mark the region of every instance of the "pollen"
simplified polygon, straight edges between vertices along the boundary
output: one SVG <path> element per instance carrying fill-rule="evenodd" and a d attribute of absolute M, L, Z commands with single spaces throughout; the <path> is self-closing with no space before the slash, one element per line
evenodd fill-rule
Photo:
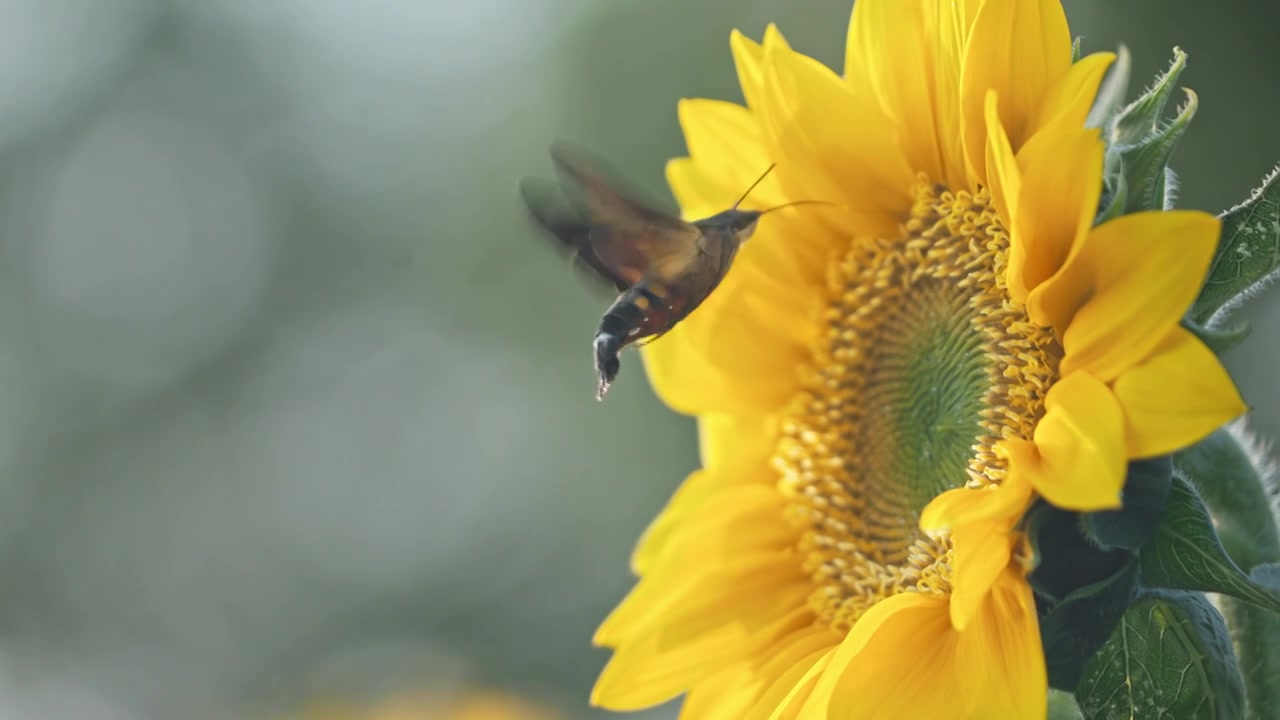
<path fill-rule="evenodd" d="M 832 263 L 826 312 L 803 390 L 788 409 L 774 463 L 781 473 L 780 488 L 790 500 L 788 518 L 800 527 L 806 570 L 816 585 L 809 602 L 822 623 L 847 631 L 866 610 L 884 598 L 903 592 L 950 594 L 951 550 L 947 534 L 919 531 L 919 513 L 932 498 L 953 487 L 1000 485 L 1007 469 L 995 446 L 1003 438 L 1028 439 L 1044 410 L 1044 396 L 1056 378 L 1061 349 L 1050 328 L 1035 324 L 1007 291 L 1005 277 L 1009 239 L 986 190 L 956 192 L 921 178 L 916 187 L 912 209 L 897 238 L 856 238 L 847 253 Z"/>

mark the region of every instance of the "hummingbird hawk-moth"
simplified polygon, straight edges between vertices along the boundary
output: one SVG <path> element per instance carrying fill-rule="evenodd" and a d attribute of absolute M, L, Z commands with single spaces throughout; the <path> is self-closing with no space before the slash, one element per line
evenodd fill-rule
<path fill-rule="evenodd" d="M 620 293 L 601 318 L 593 340 L 594 363 L 598 378 L 596 398 L 602 400 L 620 370 L 620 351 L 633 342 L 656 340 L 686 318 L 715 290 L 729 270 L 740 246 L 752 235 L 761 216 L 772 210 L 740 210 L 738 206 L 773 166 L 729 209 L 705 219 L 690 222 L 657 210 L 625 191 L 618 177 L 582 151 L 560 142 L 551 146 L 551 156 L 559 177 L 559 187 L 547 180 L 527 178 L 521 184 L 523 199 L 534 219 L 594 276 L 608 283 Z"/>

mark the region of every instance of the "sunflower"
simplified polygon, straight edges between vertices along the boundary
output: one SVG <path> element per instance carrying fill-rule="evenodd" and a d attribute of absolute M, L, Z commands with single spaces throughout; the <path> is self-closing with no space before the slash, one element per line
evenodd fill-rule
<path fill-rule="evenodd" d="M 1179 323 L 1206 275 L 1220 227 L 1214 216 L 1186 211 L 1132 213 L 1097 225 L 1105 145 L 1085 121 L 1113 54 L 1100 52 L 1073 62 L 1070 31 L 1058 0 L 858 0 L 852 16 L 843 76 L 792 50 L 773 25 L 759 44 L 735 32 L 730 42 L 746 104 L 685 99 L 678 108 L 690 155 L 670 162 L 667 177 L 687 217 L 706 217 L 726 207 L 774 161 L 778 166 L 751 195 L 762 209 L 799 199 L 835 203 L 768 214 L 718 290 L 680 326 L 642 351 L 657 394 L 675 410 L 697 416 L 703 466 L 687 480 L 644 536 L 632 560 L 640 582 L 597 631 L 596 643 L 615 649 L 593 692 L 593 703 L 616 710 L 640 709 L 686 693 L 683 717 L 1044 717 L 1047 675 L 1027 570 L 1034 561 L 1017 527 L 1035 496 L 1068 510 L 1118 508 L 1128 460 L 1163 455 L 1201 438 L 1245 408 L 1217 358 Z"/>

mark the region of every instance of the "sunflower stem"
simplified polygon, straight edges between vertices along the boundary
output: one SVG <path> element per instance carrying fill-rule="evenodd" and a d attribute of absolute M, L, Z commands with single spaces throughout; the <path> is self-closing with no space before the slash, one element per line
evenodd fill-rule
<path fill-rule="evenodd" d="M 1280 562 L 1280 534 L 1268 495 L 1267 481 L 1269 462 L 1258 443 L 1245 435 L 1240 425 L 1221 429 L 1202 442 L 1175 457 L 1175 462 L 1196 485 L 1216 522 L 1221 540 L 1230 557 L 1247 572 L 1262 564 Z M 1246 690 L 1247 717 L 1253 720 L 1268 718 L 1272 709 L 1280 706 L 1280 616 L 1233 597 L 1221 596 L 1221 607 L 1232 633 Z"/>
<path fill-rule="evenodd" d="M 1223 597 L 1221 606 L 1234 640 L 1245 686 L 1246 698 L 1246 719 L 1251 720 L 1266 720 L 1273 717 L 1270 709 L 1280 706 L 1280 648 L 1275 641 L 1280 635 L 1280 616 L 1271 613 L 1234 598 Z"/>

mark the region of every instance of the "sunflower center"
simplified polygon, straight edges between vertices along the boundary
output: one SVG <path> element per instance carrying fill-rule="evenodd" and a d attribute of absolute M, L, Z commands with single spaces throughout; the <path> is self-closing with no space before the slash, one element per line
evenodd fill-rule
<path fill-rule="evenodd" d="M 1030 438 L 1062 352 L 1050 329 L 1031 323 L 1021 305 L 1009 298 L 1004 281 L 1008 236 L 986 192 L 954 192 L 922 180 L 917 186 L 912 211 L 899 238 L 857 238 L 832 273 L 831 296 L 806 389 L 795 401 L 782 425 L 782 437 L 775 457 L 793 520 L 803 528 L 802 549 L 816 588 L 809 602 L 824 623 L 846 630 L 877 601 L 900 592 L 950 593 L 950 542 L 944 534 L 928 535 L 917 529 L 920 511 L 944 490 L 965 485 L 1000 484 L 1006 469 L 994 446 L 1002 437 Z"/>
<path fill-rule="evenodd" d="M 883 508 L 902 518 L 918 512 L 935 496 L 948 488 L 947 478 L 962 477 L 975 439 L 981 431 L 979 414 L 985 381 L 982 337 L 972 330 L 972 315 L 966 290 L 932 278 L 923 278 L 907 292 L 895 287 L 893 294 L 897 296 L 872 331 L 880 340 L 867 349 L 863 370 L 867 381 L 860 400 L 867 446 L 863 459 L 866 480 L 876 486 L 875 497 L 893 501 L 893 507 Z"/>

